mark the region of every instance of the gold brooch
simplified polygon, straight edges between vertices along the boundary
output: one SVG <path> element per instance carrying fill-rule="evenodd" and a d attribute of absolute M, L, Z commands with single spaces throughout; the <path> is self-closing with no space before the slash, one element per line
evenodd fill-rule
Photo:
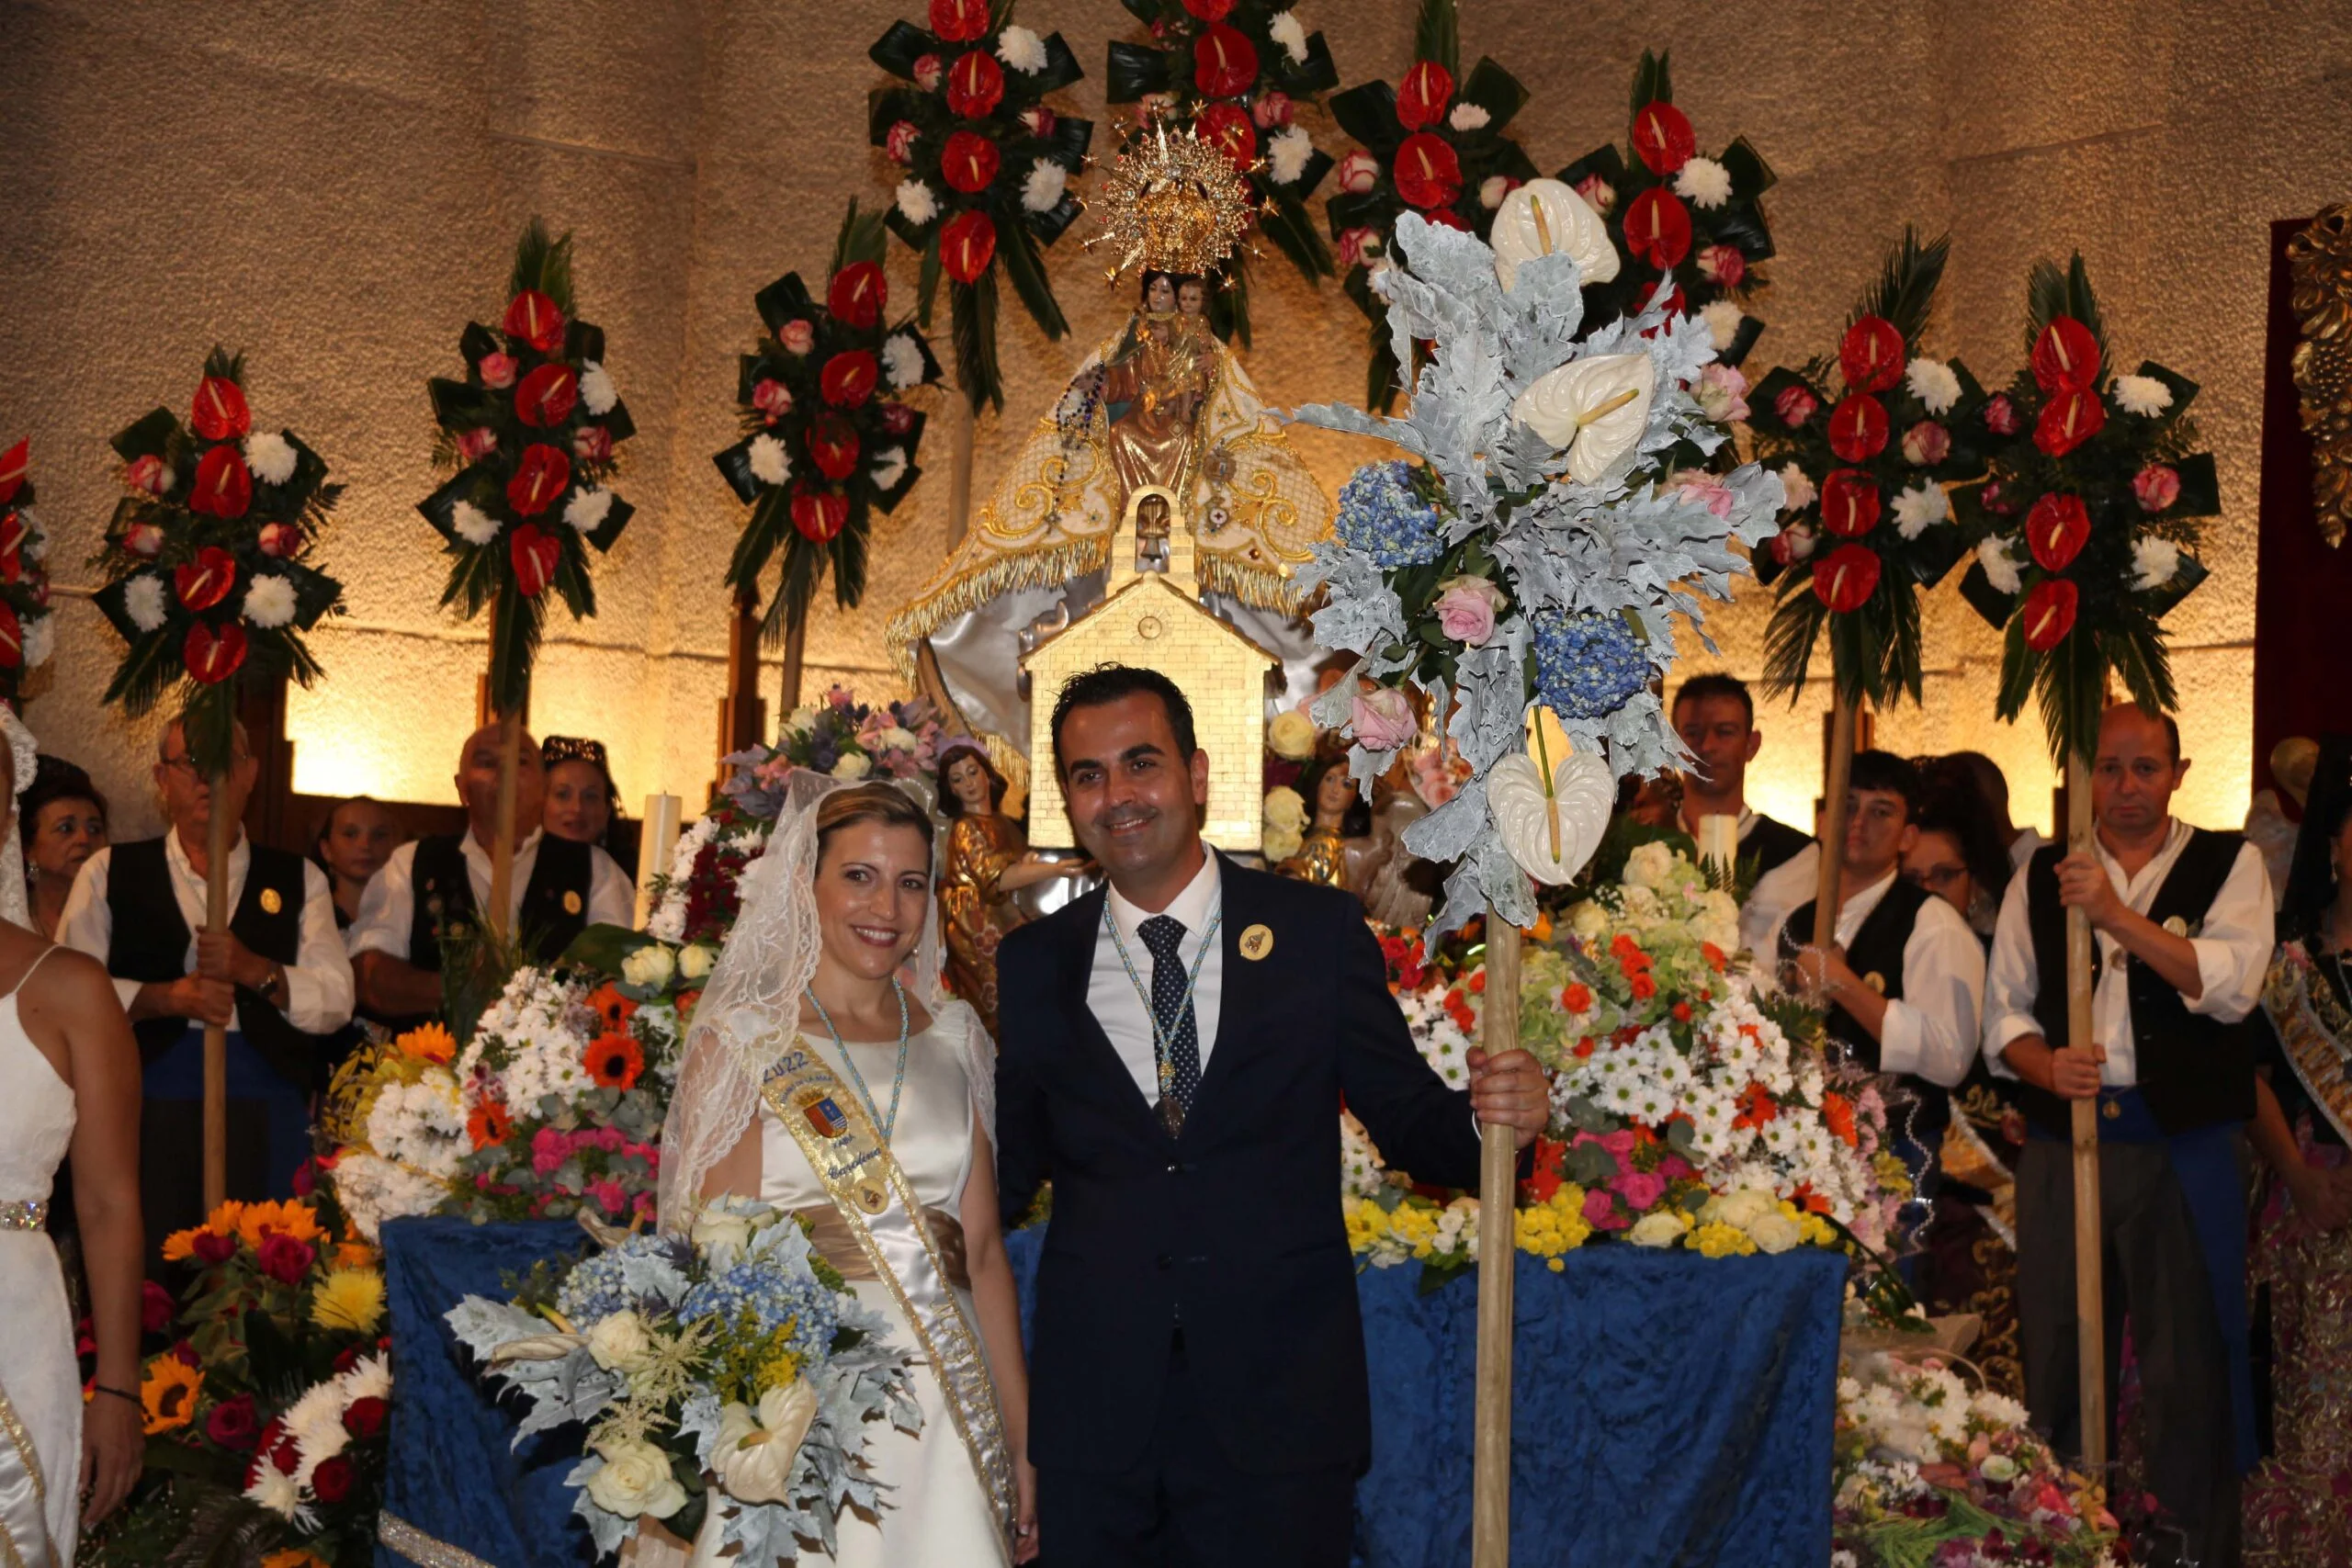
<path fill-rule="evenodd" d="M 1863 984 L 1875 993 L 1883 995 L 1886 989 L 1886 981 L 1881 973 L 1872 971 L 1863 976 Z"/>
<path fill-rule="evenodd" d="M 2120 1119 L 2121 1113 L 2119 1100 L 2109 1099 L 2103 1102 L 2102 1112 L 2103 1116 L 2110 1121 Z"/>
<path fill-rule="evenodd" d="M 1254 924 L 1246 929 L 1239 938 L 1238 949 L 1244 958 L 1253 962 L 1261 960 L 1272 951 L 1274 940 L 1271 931 L 1265 924 Z"/>
<path fill-rule="evenodd" d="M 562 902 L 565 912 L 569 915 L 579 915 L 582 908 L 582 901 L 578 892 L 569 890 L 564 894 Z"/>
<path fill-rule="evenodd" d="M 284 906 L 281 896 L 276 888 L 264 887 L 259 894 L 259 906 L 264 913 L 274 916 L 279 913 Z"/>
<path fill-rule="evenodd" d="M 2180 916 L 2176 915 L 2165 919 L 2163 923 L 2162 929 L 2176 937 L 2186 938 L 2188 933 L 2188 922 Z"/>

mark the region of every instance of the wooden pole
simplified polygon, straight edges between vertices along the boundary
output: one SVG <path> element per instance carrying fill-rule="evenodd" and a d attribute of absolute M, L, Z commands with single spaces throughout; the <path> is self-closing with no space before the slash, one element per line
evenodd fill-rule
<path fill-rule="evenodd" d="M 2104 1354 L 2104 1309 L 2099 1150 L 2097 1100 L 2076 1100 L 2071 1107 L 2075 1235 L 2079 1411 L 2086 1462 L 2095 1472 L 2105 1465 L 2108 1455 Z M 2095 1040 L 2092 931 L 2083 909 L 2066 910 L 2068 1038 L 2070 1044 L 2084 1045 Z M 2067 768 L 2067 839 L 2069 854 L 2096 854 L 2088 770 L 2080 754 L 2070 754 Z"/>
<path fill-rule="evenodd" d="M 226 1201 L 227 1126 L 226 1122 L 226 1024 L 206 1024 L 203 1043 L 203 1189 L 205 1212 L 209 1215 Z M 232 814 L 226 809 L 229 793 L 227 770 L 215 770 L 209 779 L 207 848 L 207 931 L 225 933 L 229 925 L 229 860 L 233 841 Z"/>
<path fill-rule="evenodd" d="M 781 705 L 779 715 L 779 731 L 785 717 L 800 705 L 806 636 L 806 610 L 803 615 L 790 623 L 787 629 L 782 663 Z"/>
<path fill-rule="evenodd" d="M 522 716 L 516 714 L 501 716 L 500 768 L 495 836 L 492 847 L 492 871 L 489 910 L 484 915 L 485 930 L 511 938 L 509 908 L 514 873 L 514 818 L 519 790 L 519 755 L 523 728 Z"/>
<path fill-rule="evenodd" d="M 1859 697 L 1839 693 L 1837 698 L 1825 782 L 1820 857 L 1812 941 L 1815 947 L 1825 950 L 1833 944 L 1841 900 L 1841 874 L 1850 773 Z"/>
<path fill-rule="evenodd" d="M 1474 1458 L 1473 1568 L 1507 1568 L 1510 1555 L 1510 1507 L 1515 1264 L 1516 1141 L 1510 1128 L 1490 1126 L 1482 1131 Z M 1486 917 L 1487 957 L 1481 1043 L 1489 1056 L 1518 1048 L 1521 932 L 1489 904 Z"/>
<path fill-rule="evenodd" d="M 974 451 L 978 416 L 967 399 L 960 392 L 950 400 L 951 420 L 951 460 L 948 498 L 949 547 L 959 545 L 967 534 L 974 461 Z"/>

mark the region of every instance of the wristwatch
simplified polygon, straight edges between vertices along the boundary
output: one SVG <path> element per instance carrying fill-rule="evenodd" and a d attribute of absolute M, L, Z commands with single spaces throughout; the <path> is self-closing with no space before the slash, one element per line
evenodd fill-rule
<path fill-rule="evenodd" d="M 284 964 L 270 960 L 268 973 L 258 993 L 274 1007 L 284 1010 L 290 1000 Z"/>

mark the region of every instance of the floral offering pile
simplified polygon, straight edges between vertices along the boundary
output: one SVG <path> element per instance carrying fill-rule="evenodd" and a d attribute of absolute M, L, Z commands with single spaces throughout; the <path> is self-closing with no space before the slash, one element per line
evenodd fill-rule
<path fill-rule="evenodd" d="M 33 671 L 47 663 L 53 650 L 55 627 L 51 620 L 50 580 L 46 565 L 51 542 L 34 510 L 35 490 L 29 479 L 29 444 L 24 439 L 0 454 L 0 699 L 14 704 L 21 700 L 24 683 Z"/>

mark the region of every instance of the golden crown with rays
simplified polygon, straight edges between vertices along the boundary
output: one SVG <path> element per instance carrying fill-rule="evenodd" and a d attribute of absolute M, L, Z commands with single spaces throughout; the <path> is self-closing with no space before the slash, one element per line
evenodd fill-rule
<path fill-rule="evenodd" d="M 1254 203 L 1245 175 L 1215 141 L 1202 138 L 1193 125 L 1171 130 L 1164 119 L 1133 130 L 1107 171 L 1095 206 L 1102 216 L 1102 231 L 1085 241 L 1088 249 L 1106 244 L 1117 259 L 1106 276 L 1113 280 L 1130 268 L 1204 276 L 1229 258 L 1252 219 Z"/>

